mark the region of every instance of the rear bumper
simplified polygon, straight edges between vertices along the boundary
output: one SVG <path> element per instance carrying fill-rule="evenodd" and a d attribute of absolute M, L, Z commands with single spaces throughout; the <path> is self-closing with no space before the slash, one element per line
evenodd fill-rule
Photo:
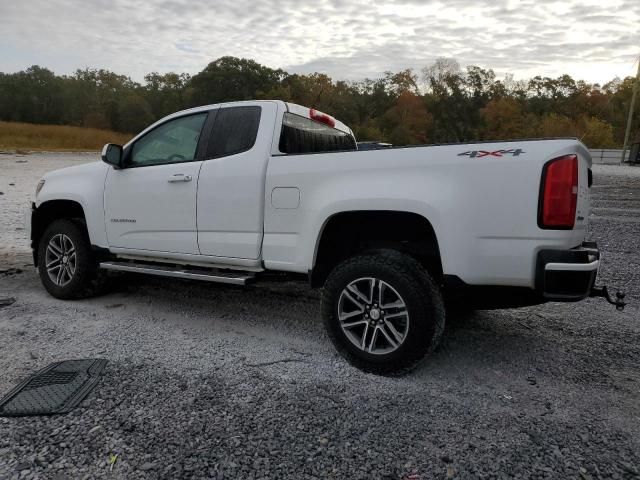
<path fill-rule="evenodd" d="M 589 296 L 595 283 L 600 261 L 600 254 L 596 242 L 583 242 L 582 246 L 567 250 L 543 250 L 538 253 L 536 268 L 536 291 L 548 301 L 579 301 Z"/>
<path fill-rule="evenodd" d="M 581 246 L 568 250 L 543 250 L 538 253 L 536 265 L 535 288 L 482 285 L 478 286 L 468 285 L 456 276 L 445 275 L 443 283 L 445 298 L 449 306 L 462 302 L 474 308 L 484 309 L 513 308 L 541 304 L 549 301 L 560 302 L 576 302 L 588 297 L 603 297 L 620 311 L 626 306 L 624 292 L 617 291 L 614 298 L 608 291 L 606 286 L 596 287 L 595 283 L 600 263 L 600 254 L 596 242 L 583 242 Z"/>

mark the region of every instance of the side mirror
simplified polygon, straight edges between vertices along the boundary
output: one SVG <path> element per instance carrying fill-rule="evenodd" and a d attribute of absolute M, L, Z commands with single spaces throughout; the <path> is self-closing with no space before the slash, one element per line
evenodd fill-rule
<path fill-rule="evenodd" d="M 103 147 L 101 157 L 104 162 L 117 168 L 121 168 L 122 154 L 123 150 L 122 146 L 115 144 L 107 144 Z"/>

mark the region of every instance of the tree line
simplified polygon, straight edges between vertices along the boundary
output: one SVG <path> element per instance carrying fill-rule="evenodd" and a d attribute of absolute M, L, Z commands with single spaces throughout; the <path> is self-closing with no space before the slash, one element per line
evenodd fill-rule
<path fill-rule="evenodd" d="M 333 115 L 352 127 L 358 139 L 386 141 L 397 145 L 522 138 L 576 136 L 592 148 L 621 147 L 623 140 L 626 119 L 634 78 L 615 79 L 603 85 L 588 83 L 565 75 L 555 78 L 537 76 L 528 80 L 517 81 L 510 75 L 498 80 L 493 70 L 470 65 L 463 70 L 455 60 L 442 58 L 418 72 L 409 69 L 398 72 L 387 72 L 380 78 L 357 81 L 334 80 L 325 74 L 291 74 L 281 69 L 273 69 L 249 59 L 222 56 L 193 76 L 183 73 L 149 73 L 142 83 L 104 69 L 82 69 L 71 75 L 59 75 L 37 65 L 16 73 L 0 73 L 0 120 L 34 123 L 82 126 L 134 133 L 167 114 L 189 107 L 229 101 L 255 99 L 280 99 L 315 108 Z M 640 123 L 636 117 L 632 129 L 634 139 L 640 139 Z"/>

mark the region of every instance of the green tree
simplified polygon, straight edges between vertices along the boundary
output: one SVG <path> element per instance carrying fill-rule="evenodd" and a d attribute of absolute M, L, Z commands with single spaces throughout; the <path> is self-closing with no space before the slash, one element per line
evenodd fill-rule
<path fill-rule="evenodd" d="M 399 95 L 395 105 L 386 112 L 383 118 L 386 132 L 390 132 L 385 136 L 394 144 L 399 145 L 408 145 L 413 144 L 426 143 L 430 128 L 433 122 L 433 120 L 426 108 L 423 99 L 411 91 L 407 90 Z"/>
<path fill-rule="evenodd" d="M 187 74 L 180 74 L 172 72 L 161 74 L 155 72 L 145 75 L 144 96 L 150 108 L 154 118 L 158 119 L 174 112 L 185 108 L 186 102 L 184 93 L 191 76 Z"/>
<path fill-rule="evenodd" d="M 0 118 L 5 120 L 38 123 L 60 123 L 60 113 L 64 107 L 64 102 L 61 78 L 56 76 L 51 70 L 34 65 L 23 71 L 10 75 L 3 74 L 0 78 Z"/>
<path fill-rule="evenodd" d="M 427 91 L 425 98 L 427 109 L 433 116 L 432 137 L 435 142 L 448 142 L 467 141 L 478 137 L 478 124 L 479 117 L 478 110 L 469 99 L 466 79 L 464 74 L 455 60 L 439 58 L 434 64 L 423 69 L 423 78 Z"/>
<path fill-rule="evenodd" d="M 187 84 L 187 105 L 193 106 L 210 104 L 220 102 L 255 99 L 263 97 L 264 93 L 270 91 L 280 83 L 285 76 L 285 72 L 281 69 L 276 70 L 263 66 L 252 60 L 226 56 L 209 63 L 205 69 L 191 78 Z"/>
<path fill-rule="evenodd" d="M 129 133 L 137 133 L 153 122 L 154 116 L 148 103 L 141 95 L 134 93 L 130 93 L 120 98 L 118 102 L 118 121 L 117 119 L 118 130 Z"/>
<path fill-rule="evenodd" d="M 440 58 L 422 70 L 420 78 L 410 69 L 386 73 L 380 77 L 354 82 L 335 80 L 323 73 L 292 74 L 262 65 L 252 60 L 226 56 L 215 60 L 194 76 L 173 72 L 147 74 L 142 85 L 123 75 L 102 69 L 79 69 L 72 75 L 57 75 L 45 68 L 35 65 L 17 73 L 0 73 L 0 120 L 87 126 L 118 130 L 132 133 L 167 114 L 192 106 L 237 100 L 275 98 L 319 109 L 344 121 L 362 138 L 406 144 L 540 136 L 579 136 L 590 146 L 621 146 L 634 78 L 615 79 L 602 86 L 574 79 L 568 75 L 553 77 L 536 76 L 527 80 L 515 80 L 511 74 L 499 81 L 492 70 L 472 65 L 462 69 L 454 59 Z M 632 138 L 640 138 L 640 115 L 635 115 L 632 126 Z"/>
<path fill-rule="evenodd" d="M 590 148 L 610 148 L 615 147 L 613 126 L 595 117 L 588 117 L 584 116 L 579 120 L 577 130 L 577 136 Z"/>
<path fill-rule="evenodd" d="M 538 130 L 538 135 L 541 137 L 569 137 L 576 136 L 576 128 L 575 123 L 571 121 L 568 117 L 552 113 L 547 115 L 546 115 L 541 119 Z"/>
<path fill-rule="evenodd" d="M 502 98 L 491 99 L 481 111 L 481 115 L 485 124 L 483 139 L 491 140 L 504 139 L 521 138 L 526 137 L 525 115 L 519 102 L 511 98 Z"/>

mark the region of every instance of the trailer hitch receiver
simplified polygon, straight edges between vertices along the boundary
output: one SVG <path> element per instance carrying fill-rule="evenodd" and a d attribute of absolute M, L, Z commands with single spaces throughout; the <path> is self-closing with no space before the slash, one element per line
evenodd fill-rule
<path fill-rule="evenodd" d="M 615 295 L 615 300 L 611 295 L 608 290 L 606 286 L 599 287 L 593 286 L 590 292 L 590 297 L 601 297 L 606 299 L 610 303 L 616 306 L 616 310 L 620 311 L 624 310 L 626 303 L 625 301 L 624 303 L 625 293 L 617 291 Z"/>

